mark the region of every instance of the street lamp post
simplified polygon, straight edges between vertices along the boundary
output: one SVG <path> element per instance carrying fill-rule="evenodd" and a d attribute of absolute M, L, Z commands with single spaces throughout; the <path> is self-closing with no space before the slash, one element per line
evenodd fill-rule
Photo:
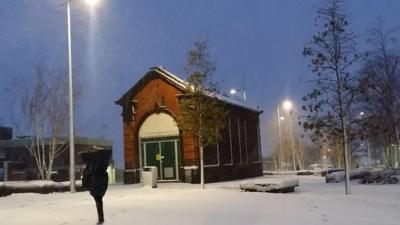
<path fill-rule="evenodd" d="M 69 137 L 70 159 L 70 190 L 71 194 L 76 192 L 75 181 L 75 159 L 74 138 L 74 134 L 73 111 L 73 91 L 72 68 L 72 56 L 71 37 L 71 33 L 70 10 L 70 0 L 67 0 L 67 14 L 68 36 L 68 65 L 69 95 Z"/>
<path fill-rule="evenodd" d="M 295 172 L 297 170 L 295 154 L 294 138 L 292 124 L 291 116 L 289 114 L 289 128 L 290 130 L 291 144 L 293 168 Z M 290 112 L 293 106 L 292 102 L 289 100 L 285 100 L 282 105 L 285 110 L 290 114 Z"/>
<path fill-rule="evenodd" d="M 68 79 L 69 85 L 68 83 L 69 109 L 69 139 L 70 161 L 70 193 L 76 193 L 75 176 L 75 159 L 74 136 L 74 126 L 73 103 L 73 90 L 72 67 L 72 57 L 71 34 L 71 21 L 70 4 L 71 0 L 67 0 L 67 23 L 68 31 L 67 35 L 68 41 Z M 97 3 L 98 0 L 84 0 L 88 5 L 93 6 Z"/>
<path fill-rule="evenodd" d="M 365 141 L 366 142 L 367 154 L 367 161 L 368 159 L 367 163 L 370 168 L 371 164 L 371 158 L 370 147 L 368 135 Z M 364 114 L 364 112 L 360 112 L 360 118 L 361 120 L 364 119 L 365 112 Z"/>
<path fill-rule="evenodd" d="M 277 108 L 278 124 L 278 148 L 279 152 L 278 156 L 279 160 L 279 171 L 283 170 L 282 169 L 282 163 L 283 155 L 281 143 L 281 121 L 282 117 L 280 115 L 279 105 Z"/>
<path fill-rule="evenodd" d="M 279 144 L 278 142 L 279 158 L 279 168 L 281 171 L 282 167 L 282 163 L 283 153 L 282 146 L 281 141 L 282 143 L 281 126 L 281 120 L 283 120 L 285 118 L 281 116 L 280 109 L 281 105 L 278 105 L 277 109 L 278 123 L 278 138 Z M 291 144 L 292 156 L 293 162 L 292 160 L 294 170 L 296 170 L 296 165 L 295 152 L 294 139 L 291 116 L 289 115 L 289 119 L 288 124 L 289 122 L 289 129 L 291 140 Z M 292 102 L 288 100 L 285 100 L 282 104 L 283 109 L 284 109 L 289 113 L 292 108 Z"/>

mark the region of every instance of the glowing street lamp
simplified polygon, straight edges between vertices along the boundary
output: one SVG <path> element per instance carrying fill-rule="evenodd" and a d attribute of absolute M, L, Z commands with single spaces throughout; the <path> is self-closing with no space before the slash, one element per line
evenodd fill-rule
<path fill-rule="evenodd" d="M 71 35 L 71 21 L 70 4 L 71 0 L 67 0 L 67 27 L 68 31 L 67 35 L 68 39 L 68 72 L 69 88 L 68 86 L 69 94 L 69 133 L 70 167 L 70 193 L 76 193 L 75 178 L 75 160 L 74 137 L 74 133 L 73 100 L 73 90 L 72 67 L 72 58 Z M 94 6 L 99 0 L 84 0 L 90 6 Z"/>
<path fill-rule="evenodd" d="M 290 114 L 289 117 L 289 124 L 291 139 L 292 156 L 293 162 L 293 169 L 297 171 L 295 155 L 294 139 L 293 132 Z M 281 158 L 283 156 L 281 144 L 281 126 L 280 123 L 282 122 L 280 121 L 285 119 L 284 117 L 280 115 L 280 109 L 279 105 L 277 109 L 278 117 L 278 127 L 279 145 L 279 149 Z M 290 112 L 293 107 L 293 103 L 289 100 L 285 100 L 282 104 L 282 106 L 285 111 Z"/>
<path fill-rule="evenodd" d="M 285 100 L 282 105 L 285 110 L 290 111 L 292 109 L 293 105 L 291 101 L 289 100 Z"/>
<path fill-rule="evenodd" d="M 97 4 L 99 0 L 84 0 L 86 3 L 87 4 L 90 6 L 93 6 Z"/>
<path fill-rule="evenodd" d="M 241 92 L 242 93 L 243 101 L 246 101 L 246 92 L 245 90 L 241 90 L 232 88 L 233 89 L 229 89 L 231 90 L 229 91 L 231 95 L 235 95 L 239 93 L 237 92 Z"/>

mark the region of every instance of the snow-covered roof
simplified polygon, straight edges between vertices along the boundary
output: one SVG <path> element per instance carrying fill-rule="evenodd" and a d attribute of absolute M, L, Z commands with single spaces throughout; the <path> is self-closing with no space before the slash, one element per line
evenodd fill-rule
<path fill-rule="evenodd" d="M 178 86 L 183 89 L 187 89 L 187 88 L 189 84 L 187 81 L 168 71 L 161 66 L 157 66 L 159 67 L 153 67 L 149 70 L 157 72 L 164 76 L 167 79 Z"/>
<path fill-rule="evenodd" d="M 151 67 L 149 72 L 146 73 L 132 88 L 119 99 L 116 103 L 121 105 L 123 101 L 122 100 L 127 97 L 134 93 L 137 88 L 138 88 L 139 84 L 143 82 L 151 72 L 155 72 L 174 85 L 178 88 L 183 91 L 185 91 L 188 89 L 189 83 L 185 80 L 174 74 L 169 71 L 162 66 L 158 66 L 154 67 Z M 258 109 L 258 107 L 251 106 L 246 102 L 237 100 L 226 95 L 221 94 L 217 94 L 216 97 L 225 103 L 229 104 L 233 106 L 240 107 L 249 110 L 256 111 L 261 113 L 262 111 Z"/>

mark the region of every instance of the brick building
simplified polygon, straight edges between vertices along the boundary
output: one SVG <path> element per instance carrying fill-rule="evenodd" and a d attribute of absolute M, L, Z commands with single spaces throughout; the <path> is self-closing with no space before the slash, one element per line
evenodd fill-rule
<path fill-rule="evenodd" d="M 127 92 L 116 102 L 122 109 L 124 142 L 125 172 L 125 183 L 135 183 L 140 182 L 140 169 L 145 166 L 157 166 L 159 175 L 159 181 L 179 181 L 195 183 L 199 182 L 199 150 L 197 138 L 192 135 L 182 133 L 176 122 L 179 111 L 178 96 L 184 94 L 187 87 L 185 81 L 161 67 L 153 67 Z M 235 179 L 258 176 L 262 174 L 261 152 L 259 128 L 259 115 L 263 112 L 221 98 L 229 115 L 225 118 L 220 118 L 226 120 L 226 128 L 222 132 L 222 139 L 216 146 L 209 146 L 204 149 L 205 181 L 209 182 Z"/>

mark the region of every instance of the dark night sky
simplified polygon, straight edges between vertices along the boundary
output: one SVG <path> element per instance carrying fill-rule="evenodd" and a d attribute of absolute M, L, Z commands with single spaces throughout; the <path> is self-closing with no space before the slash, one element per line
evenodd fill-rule
<path fill-rule="evenodd" d="M 244 78 L 247 91 L 248 104 L 259 105 L 264 112 L 261 125 L 263 139 L 267 135 L 265 131 L 266 120 L 273 115 L 278 104 L 287 97 L 291 99 L 299 106 L 303 95 L 307 89 L 307 81 L 313 77 L 307 66 L 307 61 L 302 55 L 302 49 L 315 32 L 314 21 L 317 6 L 320 1 L 312 0 L 136 0 L 101 0 L 101 4 L 92 9 L 78 0 L 73 0 L 72 7 L 73 58 L 74 76 L 84 80 L 85 86 L 80 105 L 76 112 L 76 122 L 77 134 L 82 136 L 105 137 L 113 140 L 115 153 L 118 164 L 122 165 L 123 157 L 121 108 L 113 103 L 127 90 L 152 66 L 162 65 L 172 72 L 182 76 L 187 51 L 192 47 L 194 41 L 201 38 L 209 40 L 211 57 L 216 61 L 217 69 L 215 76 L 216 80 L 224 80 L 223 89 L 227 90 L 231 87 L 241 87 Z M 3 118 L 3 125 L 11 125 L 9 120 L 10 110 L 8 106 L 16 96 L 7 92 L 12 80 L 16 77 L 29 81 L 34 74 L 36 65 L 67 68 L 66 9 L 65 0 L 0 0 L 0 118 Z M 365 49 L 365 32 L 380 16 L 389 28 L 399 24 L 400 0 L 353 0 L 346 2 L 346 10 L 353 29 L 359 36 L 360 50 Z M 271 151 L 263 140 L 263 149 L 264 157 Z"/>

